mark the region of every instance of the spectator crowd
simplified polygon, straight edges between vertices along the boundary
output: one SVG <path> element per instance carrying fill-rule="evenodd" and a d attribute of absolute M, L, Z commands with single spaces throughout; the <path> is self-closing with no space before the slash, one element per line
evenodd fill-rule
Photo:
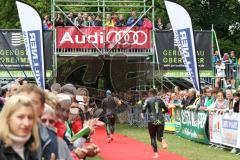
<path fill-rule="evenodd" d="M 205 86 L 203 89 L 201 94 L 197 92 L 194 88 L 186 89 L 181 90 L 177 85 L 173 90 L 162 91 L 158 92 L 158 96 L 163 100 L 168 108 L 168 112 L 165 116 L 165 121 L 170 122 L 171 122 L 171 120 L 175 118 L 174 115 L 174 110 L 178 107 L 187 110 L 191 110 L 195 112 L 202 110 L 206 112 L 220 114 L 222 115 L 226 113 L 239 113 L 240 111 L 240 86 L 237 87 L 237 89 L 228 89 L 224 90 L 220 88 L 213 88 L 210 86 Z M 138 102 L 138 104 L 143 105 L 146 98 L 147 98 L 146 93 L 143 93 Z M 232 148 L 231 153 L 240 154 L 240 150 L 235 148 Z"/>
<path fill-rule="evenodd" d="M 142 16 L 144 17 L 139 19 L 139 18 L 136 11 L 132 11 L 131 16 L 127 19 L 124 18 L 126 17 L 122 14 L 118 14 L 114 12 L 110 14 L 106 14 L 106 19 L 104 24 L 102 18 L 100 15 L 90 15 L 87 13 L 79 13 L 75 16 L 73 12 L 67 13 L 67 17 L 63 18 L 63 15 L 59 13 L 55 15 L 54 19 L 53 19 L 55 27 L 73 26 L 82 27 L 98 26 L 115 27 L 120 27 L 131 26 L 135 24 L 135 26 L 140 27 L 144 27 L 148 29 L 153 29 L 155 26 L 155 29 L 159 30 L 163 30 L 164 28 L 161 18 L 158 18 L 156 25 L 154 26 L 147 16 Z M 45 30 L 52 29 L 53 29 L 53 24 L 50 19 L 50 16 L 46 15 L 43 20 L 43 25 Z M 166 29 L 171 29 L 171 25 L 167 24 L 165 28 Z"/>
<path fill-rule="evenodd" d="M 69 84 L 62 86 L 58 84 L 53 84 L 50 90 L 43 90 L 34 84 L 29 84 L 25 81 L 16 81 L 10 83 L 1 89 L 1 96 L 0 100 L 1 108 L 0 117 L 1 121 L 0 130 L 0 160 L 15 159 L 25 159 L 29 160 L 38 159 L 47 159 L 51 160 L 60 159 L 68 160 L 75 159 L 73 160 L 83 159 L 97 155 L 100 151 L 99 147 L 96 144 L 92 143 L 91 136 L 94 132 L 95 127 L 104 125 L 103 121 L 99 121 L 100 112 L 95 113 L 96 109 L 96 104 L 90 99 L 88 91 L 86 88 L 80 88 L 76 89 L 73 85 Z"/>
<path fill-rule="evenodd" d="M 104 90 L 90 96 L 89 89 L 82 87 L 76 87 L 70 83 L 62 86 L 58 83 L 54 83 L 49 90 L 43 90 L 34 84 L 31 84 L 26 81 L 17 80 L 8 84 L 1 89 L 1 96 L 0 101 L 1 107 L 0 118 L 1 122 L 0 129 L 0 143 L 1 141 L 0 159 L 7 159 L 12 156 L 28 159 L 44 159 L 83 159 L 87 157 L 92 157 L 96 155 L 100 152 L 100 148 L 92 142 L 91 134 L 98 134 L 94 132 L 96 127 L 104 125 L 104 121 L 100 121 L 102 112 L 101 107 L 101 102 L 105 95 Z M 176 86 L 173 90 L 163 91 L 159 91 L 158 95 L 164 102 L 168 108 L 168 112 L 165 117 L 167 119 L 173 116 L 173 112 L 174 108 L 179 107 L 192 110 L 204 110 L 208 112 L 215 112 L 222 115 L 226 112 L 240 112 L 240 86 L 236 89 L 226 89 L 225 91 L 219 88 L 211 88 L 209 85 L 204 87 L 202 94 L 197 93 L 195 89 L 191 88 L 182 90 Z M 120 92 L 112 93 L 113 96 L 119 99 L 129 106 L 142 106 L 147 96 L 147 92 L 140 92 L 131 91 L 127 92 Z M 231 152 L 235 153 L 239 151 L 234 148 Z M 20 143 L 23 145 L 18 145 Z"/>
<path fill-rule="evenodd" d="M 213 53 L 213 63 L 215 64 L 216 76 L 216 81 L 215 86 L 216 88 L 220 88 L 235 89 L 236 84 L 236 80 L 240 75 L 239 71 L 240 71 L 239 67 L 240 65 L 240 58 L 238 59 L 236 54 L 235 51 L 230 51 L 230 56 L 228 53 L 224 53 L 224 55 L 222 58 L 220 54 L 219 56 L 218 50 Z"/>

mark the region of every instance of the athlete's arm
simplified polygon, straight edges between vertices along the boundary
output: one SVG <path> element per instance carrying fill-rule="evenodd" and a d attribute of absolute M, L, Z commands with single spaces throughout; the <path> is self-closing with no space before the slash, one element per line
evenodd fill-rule
<path fill-rule="evenodd" d="M 142 113 L 145 113 L 148 106 L 148 100 L 146 99 L 143 105 L 142 109 Z"/>
<path fill-rule="evenodd" d="M 114 102 L 115 102 L 117 106 L 121 106 L 122 104 L 122 102 L 119 98 L 115 97 L 114 98 Z"/>
<path fill-rule="evenodd" d="M 160 104 L 164 111 L 163 112 L 163 113 L 167 113 L 168 111 L 168 109 L 163 101 L 161 99 Z"/>

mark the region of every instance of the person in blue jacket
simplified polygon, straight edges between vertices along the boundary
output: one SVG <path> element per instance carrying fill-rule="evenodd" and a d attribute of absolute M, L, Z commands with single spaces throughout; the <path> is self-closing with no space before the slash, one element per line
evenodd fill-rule
<path fill-rule="evenodd" d="M 142 19 L 138 20 L 138 17 L 136 11 L 132 11 L 131 15 L 133 16 L 129 17 L 127 22 L 127 26 L 131 26 L 137 21 L 138 21 L 135 26 L 138 26 L 139 27 L 143 25 L 143 23 Z"/>

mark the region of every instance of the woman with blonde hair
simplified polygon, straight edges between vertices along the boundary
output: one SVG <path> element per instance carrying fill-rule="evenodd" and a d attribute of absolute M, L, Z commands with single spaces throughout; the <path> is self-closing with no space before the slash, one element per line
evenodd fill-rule
<path fill-rule="evenodd" d="M 1 121 L 0 130 L 0 159 L 3 160 L 36 160 L 37 158 L 35 152 L 39 145 L 40 144 L 39 139 L 37 124 L 37 115 L 34 109 L 33 105 L 32 100 L 25 96 L 21 95 L 14 95 L 10 97 L 4 106 L 0 114 L 0 123 Z"/>
<path fill-rule="evenodd" d="M 115 24 L 110 14 L 108 14 L 106 15 L 106 19 L 105 26 L 108 27 L 114 27 L 115 25 Z"/>
<path fill-rule="evenodd" d="M 45 103 L 52 107 L 55 111 L 60 105 L 59 101 L 56 95 L 57 94 L 55 94 L 52 92 L 46 92 L 45 90 Z"/>

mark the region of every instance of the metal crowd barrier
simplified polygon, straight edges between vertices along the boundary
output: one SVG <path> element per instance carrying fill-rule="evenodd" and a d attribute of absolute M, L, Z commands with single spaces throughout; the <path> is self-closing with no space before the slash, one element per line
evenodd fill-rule
<path fill-rule="evenodd" d="M 240 64 L 238 64 L 237 69 L 237 76 L 236 80 L 237 82 L 236 81 L 237 87 L 240 86 Z"/>
<path fill-rule="evenodd" d="M 131 106 L 129 107 L 127 115 L 128 115 L 128 120 L 127 118 L 129 125 L 134 126 L 136 126 L 142 128 L 146 128 L 148 125 L 149 119 L 149 115 L 148 113 L 144 114 L 144 119 L 142 119 L 140 115 L 142 111 L 142 106 L 140 105 L 134 105 L 136 106 Z M 169 115 L 164 114 L 166 115 L 164 115 L 165 121 L 165 122 L 168 121 L 169 123 L 170 119 Z"/>
<path fill-rule="evenodd" d="M 225 76 L 225 81 L 223 80 L 221 81 L 220 88 L 225 88 L 226 90 L 226 81 L 229 80 L 234 79 L 236 81 L 235 86 L 235 88 L 239 87 L 237 86 L 240 85 L 240 64 L 239 66 L 236 62 L 235 64 L 226 63 L 225 66 L 225 72 L 226 78 Z M 212 83 L 210 79 L 206 80 L 208 82 L 206 83 L 212 84 L 213 88 L 215 85 L 215 79 L 216 78 L 212 79 Z M 216 76 L 216 67 L 214 64 L 214 73 Z"/>
<path fill-rule="evenodd" d="M 226 79 L 236 79 L 237 78 L 236 73 L 237 75 L 237 69 L 238 65 L 236 64 L 232 64 L 226 63 L 225 66 L 226 68 L 225 69 Z"/>
<path fill-rule="evenodd" d="M 144 119 L 142 119 L 140 115 L 142 110 L 142 109 L 141 105 L 135 105 L 137 106 L 133 106 L 129 108 L 128 113 L 128 123 L 132 126 L 143 127 L 147 127 L 148 118 L 146 113 L 145 115 L 146 115 Z"/>

